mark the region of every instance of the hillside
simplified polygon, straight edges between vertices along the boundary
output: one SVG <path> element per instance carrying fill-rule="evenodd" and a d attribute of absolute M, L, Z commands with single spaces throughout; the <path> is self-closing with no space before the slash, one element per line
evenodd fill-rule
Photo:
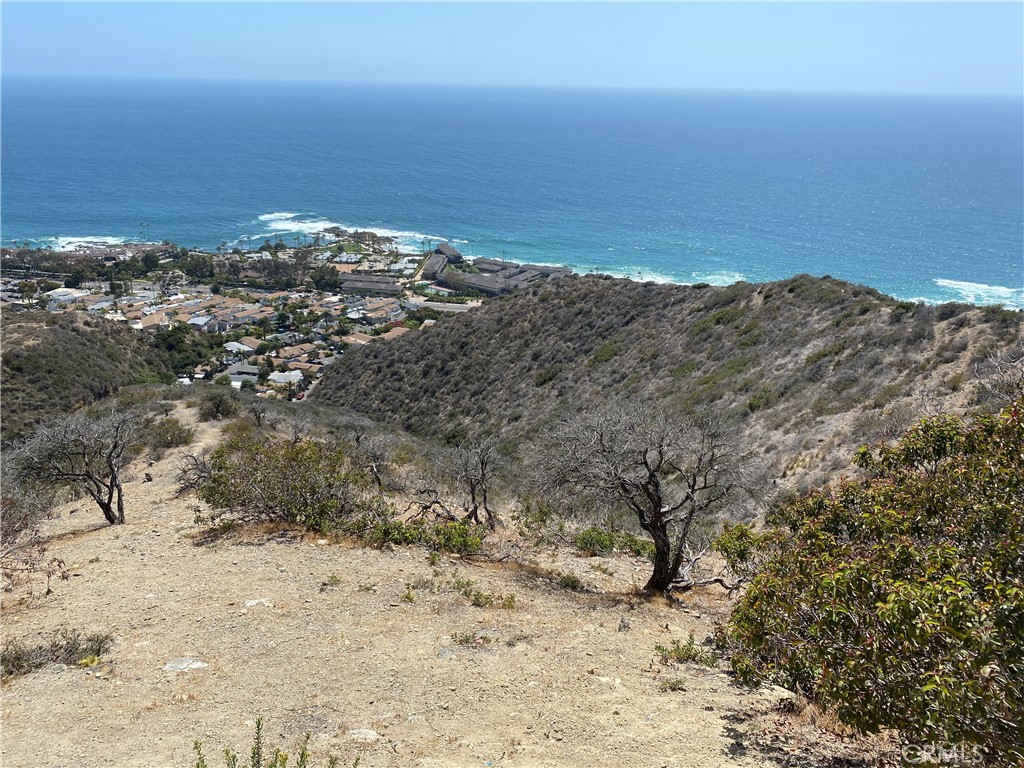
<path fill-rule="evenodd" d="M 152 346 L 148 338 L 122 324 L 78 314 L 58 314 L 34 312 L 5 312 L 2 319 L 3 345 L 1 360 L 3 408 L 2 439 L 5 443 L 24 435 L 49 414 L 69 411 L 80 405 L 93 403 L 126 385 L 160 381 L 171 382 L 174 378 L 163 354 Z"/>
<path fill-rule="evenodd" d="M 847 464 L 854 445 L 878 437 L 889 423 L 932 406 L 958 409 L 967 403 L 975 365 L 994 350 L 1008 350 L 1020 336 L 1021 313 L 957 304 L 934 307 L 897 301 L 874 290 L 833 279 L 800 276 L 776 283 L 721 288 L 640 283 L 600 276 L 567 278 L 487 303 L 483 308 L 445 320 L 425 332 L 348 351 L 330 370 L 311 398 L 321 405 L 349 407 L 422 436 L 456 441 L 465 436 L 489 433 L 521 443 L 554 415 L 602 397 L 651 397 L 675 409 L 714 408 L 742 420 L 745 436 L 777 476 L 798 476 L 801 483 L 819 482 Z"/>
<path fill-rule="evenodd" d="M 111 635 L 110 647 L 88 665 L 54 664 L 4 683 L 4 731 L 0 762 L 10 768 L 161 766 L 180 768 L 196 764 L 192 740 L 202 740 L 210 767 L 224 765 L 220 751 L 228 745 L 247 758 L 255 717 L 264 716 L 267 740 L 294 754 L 296 744 L 307 731 L 316 766 L 332 753 L 346 766 L 374 767 L 635 765 L 752 768 L 793 764 L 822 767 L 853 764 L 871 747 L 816 728 L 806 715 L 793 719 L 775 704 L 791 695 L 774 687 L 752 692 L 735 684 L 723 665 L 662 664 L 655 646 L 708 637 L 732 605 L 716 588 L 689 594 L 687 611 L 635 592 L 650 563 L 621 555 L 587 558 L 567 550 L 527 549 L 519 566 L 430 553 L 419 547 L 372 549 L 286 526 L 242 526 L 220 539 L 194 526 L 195 499 L 177 496 L 174 479 L 182 450 L 208 450 L 224 438 L 218 425 L 196 422 L 193 409 L 179 407 L 174 416 L 197 430 L 195 446 L 169 451 L 159 462 L 135 470 L 125 481 L 127 525 L 108 527 L 90 502 L 69 502 L 45 525 L 51 555 L 62 558 L 73 575 L 44 596 L 42 582 L 22 583 L 3 603 L 4 637 L 28 644 L 45 642 L 60 628 Z M 461 591 L 468 584 L 486 593 L 515 597 L 514 606 L 474 606 Z M 571 572 L 587 585 L 587 592 L 570 591 L 544 575 Z M 205 665 L 182 672 L 165 669 L 175 659 L 194 659 Z"/>

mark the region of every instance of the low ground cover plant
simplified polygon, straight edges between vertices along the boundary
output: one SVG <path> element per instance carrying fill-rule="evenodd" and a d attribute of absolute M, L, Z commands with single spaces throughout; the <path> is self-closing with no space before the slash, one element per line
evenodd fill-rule
<path fill-rule="evenodd" d="M 6 639 L 0 654 L 0 667 L 4 680 L 29 673 L 50 664 L 77 664 L 99 659 L 109 650 L 113 642 L 113 636 L 109 633 L 96 633 L 82 634 L 80 631 L 68 628 L 62 628 L 54 631 L 47 640 L 33 644 L 14 639 Z"/>

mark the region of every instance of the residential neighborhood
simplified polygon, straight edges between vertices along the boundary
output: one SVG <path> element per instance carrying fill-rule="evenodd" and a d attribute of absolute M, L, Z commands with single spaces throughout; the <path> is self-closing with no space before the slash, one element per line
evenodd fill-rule
<path fill-rule="evenodd" d="M 0 280 L 0 303 L 8 310 L 35 308 L 56 312 L 82 312 L 123 323 L 155 337 L 181 328 L 202 337 L 209 352 L 200 363 L 176 371 L 182 385 L 206 379 L 255 390 L 259 396 L 300 399 L 345 349 L 390 341 L 407 333 L 427 330 L 445 313 L 468 311 L 485 299 L 525 287 L 534 282 L 569 275 L 569 269 L 482 258 L 468 259 L 448 242 L 416 254 L 402 253 L 392 239 L 373 233 L 332 228 L 293 248 L 267 241 L 254 250 L 217 248 L 214 253 L 163 243 L 104 244 L 84 243 L 68 253 L 26 248 L 2 249 L 4 279 Z M 179 331 L 168 343 L 180 343 Z"/>

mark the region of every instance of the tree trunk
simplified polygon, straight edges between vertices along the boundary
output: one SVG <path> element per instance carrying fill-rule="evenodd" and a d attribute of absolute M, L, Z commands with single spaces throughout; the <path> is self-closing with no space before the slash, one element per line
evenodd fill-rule
<path fill-rule="evenodd" d="M 671 542 L 668 535 L 667 528 L 664 524 L 653 524 L 645 529 L 652 536 L 655 546 L 655 553 L 653 573 L 644 588 L 648 592 L 663 592 L 667 590 L 677 575 L 678 568 L 674 569 L 671 554 Z"/>
<path fill-rule="evenodd" d="M 112 525 L 118 524 L 118 518 L 113 508 L 113 504 L 99 500 L 97 502 L 100 507 L 107 522 Z"/>
<path fill-rule="evenodd" d="M 123 499 L 123 489 L 118 478 L 115 483 L 117 502 L 117 513 L 116 524 L 125 524 L 125 517 Z"/>

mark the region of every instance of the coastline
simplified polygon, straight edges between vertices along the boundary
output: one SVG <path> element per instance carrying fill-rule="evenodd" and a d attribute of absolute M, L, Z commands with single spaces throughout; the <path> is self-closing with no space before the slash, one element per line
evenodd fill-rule
<path fill-rule="evenodd" d="M 461 248 L 469 244 L 468 258 L 502 259 L 502 252 L 480 252 L 467 238 L 430 235 L 406 229 L 376 226 L 352 226 L 339 223 L 320 215 L 308 213 L 274 212 L 257 216 L 254 221 L 267 224 L 266 231 L 221 242 L 221 246 L 240 249 L 244 253 L 254 252 L 259 244 L 277 239 L 289 243 L 297 237 L 308 239 L 315 235 L 323 235 L 326 228 L 337 227 L 351 231 L 371 232 L 394 241 L 396 251 L 404 256 L 420 254 L 427 245 L 431 248 L 444 241 Z M 706 284 L 722 287 L 741 282 L 760 284 L 789 278 L 799 273 L 772 276 L 759 279 L 731 269 L 669 273 L 633 260 L 628 266 L 611 267 L 579 263 L 578 257 L 561 259 L 531 258 L 527 254 L 505 254 L 509 260 L 570 269 L 575 275 L 600 274 L 641 282 L 683 285 Z M 942 277 L 932 278 L 935 293 L 928 295 L 916 295 L 920 291 L 892 291 L 866 281 L 839 274 L 831 274 L 835 278 L 874 289 L 897 300 L 930 305 L 959 302 L 980 306 L 1000 305 L 1009 310 L 1024 311 L 1024 289 Z M 58 252 L 74 252 L 84 247 L 108 247 L 148 242 L 138 237 L 99 235 L 76 237 L 60 235 L 41 238 L 31 242 L 34 248 L 52 244 Z M 183 242 L 179 244 L 211 253 L 217 251 L 217 245 Z M 2 247 L 9 248 L 22 241 L 5 239 Z"/>

